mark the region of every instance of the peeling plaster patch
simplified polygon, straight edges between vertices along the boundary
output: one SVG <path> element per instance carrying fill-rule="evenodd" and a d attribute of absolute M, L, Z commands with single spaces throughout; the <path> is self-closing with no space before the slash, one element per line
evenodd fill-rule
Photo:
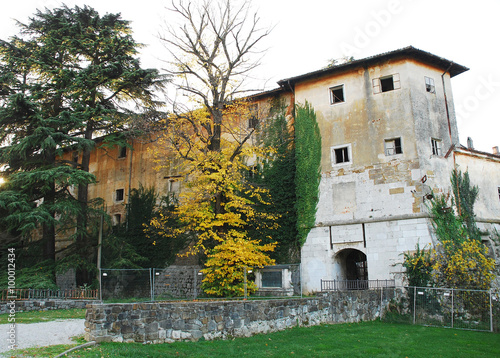
<path fill-rule="evenodd" d="M 404 187 L 401 187 L 397 188 L 389 189 L 389 191 L 390 195 L 399 194 L 401 194 L 405 192 Z"/>

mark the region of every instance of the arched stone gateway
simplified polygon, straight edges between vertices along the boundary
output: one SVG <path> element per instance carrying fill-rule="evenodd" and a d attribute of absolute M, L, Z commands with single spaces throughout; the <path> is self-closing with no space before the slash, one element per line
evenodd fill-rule
<path fill-rule="evenodd" d="M 340 269 L 340 280 L 368 280 L 368 273 L 367 260 L 366 255 L 362 252 L 358 250 L 354 249 L 345 249 L 340 251 L 336 254 L 335 258 Z"/>

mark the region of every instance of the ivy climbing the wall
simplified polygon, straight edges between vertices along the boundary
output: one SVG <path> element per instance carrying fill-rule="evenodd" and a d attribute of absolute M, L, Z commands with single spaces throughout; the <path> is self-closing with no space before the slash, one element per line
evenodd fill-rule
<path fill-rule="evenodd" d="M 321 137 L 315 111 L 307 101 L 304 105 L 296 105 L 295 136 L 296 174 L 295 178 L 298 240 L 301 246 L 305 243 L 308 233 L 315 224 L 316 211 L 319 198 L 320 168 L 321 160 Z"/>

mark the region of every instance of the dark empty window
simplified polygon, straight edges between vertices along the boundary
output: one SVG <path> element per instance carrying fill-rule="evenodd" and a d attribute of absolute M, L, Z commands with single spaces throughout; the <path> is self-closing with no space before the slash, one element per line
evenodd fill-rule
<path fill-rule="evenodd" d="M 338 86 L 337 86 L 330 88 L 330 98 L 331 104 L 340 103 L 344 102 L 345 101 L 344 96 L 344 86 L 342 85 Z"/>
<path fill-rule="evenodd" d="M 393 138 L 395 139 L 390 139 L 385 141 L 385 154 L 389 156 L 390 155 L 394 155 L 403 153 L 402 152 L 402 147 L 401 138 Z"/>
<path fill-rule="evenodd" d="M 343 148 L 338 148 L 334 149 L 335 164 L 344 163 L 346 163 L 350 161 L 349 156 L 349 152 L 348 147 L 341 147 Z"/>
<path fill-rule="evenodd" d="M 258 105 L 256 104 L 254 104 L 249 106 L 249 112 L 248 127 L 249 129 L 253 129 L 257 127 L 258 123 Z"/>
<path fill-rule="evenodd" d="M 262 274 L 262 287 L 281 288 L 282 286 L 282 272 L 281 270 L 279 271 L 263 271 Z"/>
<path fill-rule="evenodd" d="M 380 81 L 381 88 L 381 92 L 386 92 L 394 90 L 394 85 L 393 76 L 388 76 L 390 77 L 381 78 Z"/>
<path fill-rule="evenodd" d="M 372 81 L 373 87 L 373 93 L 376 94 L 384 92 L 387 92 L 399 89 L 401 88 L 400 76 L 398 72 L 395 74 L 386 76 L 378 78 L 374 78 Z"/>
<path fill-rule="evenodd" d="M 72 157 L 73 167 L 77 168 L 76 167 L 78 166 L 79 154 L 77 151 L 75 151 L 72 153 Z"/>
<path fill-rule="evenodd" d="M 115 192 L 115 201 L 123 201 L 124 199 L 124 189 L 117 189 Z"/>
<path fill-rule="evenodd" d="M 113 217 L 113 225 L 116 226 L 121 224 L 121 214 L 115 214 Z"/>
<path fill-rule="evenodd" d="M 127 155 L 127 147 L 124 146 L 119 148 L 119 153 L 118 158 L 125 158 Z"/>

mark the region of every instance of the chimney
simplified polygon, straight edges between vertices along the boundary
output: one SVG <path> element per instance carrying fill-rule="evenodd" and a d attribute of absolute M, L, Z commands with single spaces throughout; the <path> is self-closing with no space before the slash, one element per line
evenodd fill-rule
<path fill-rule="evenodd" d="M 500 154 L 499 151 L 499 147 L 497 146 L 493 147 L 492 150 L 493 154 L 498 155 Z"/>
<path fill-rule="evenodd" d="M 467 148 L 470 149 L 474 149 L 473 145 L 473 141 L 471 137 L 468 137 L 467 140 Z"/>

